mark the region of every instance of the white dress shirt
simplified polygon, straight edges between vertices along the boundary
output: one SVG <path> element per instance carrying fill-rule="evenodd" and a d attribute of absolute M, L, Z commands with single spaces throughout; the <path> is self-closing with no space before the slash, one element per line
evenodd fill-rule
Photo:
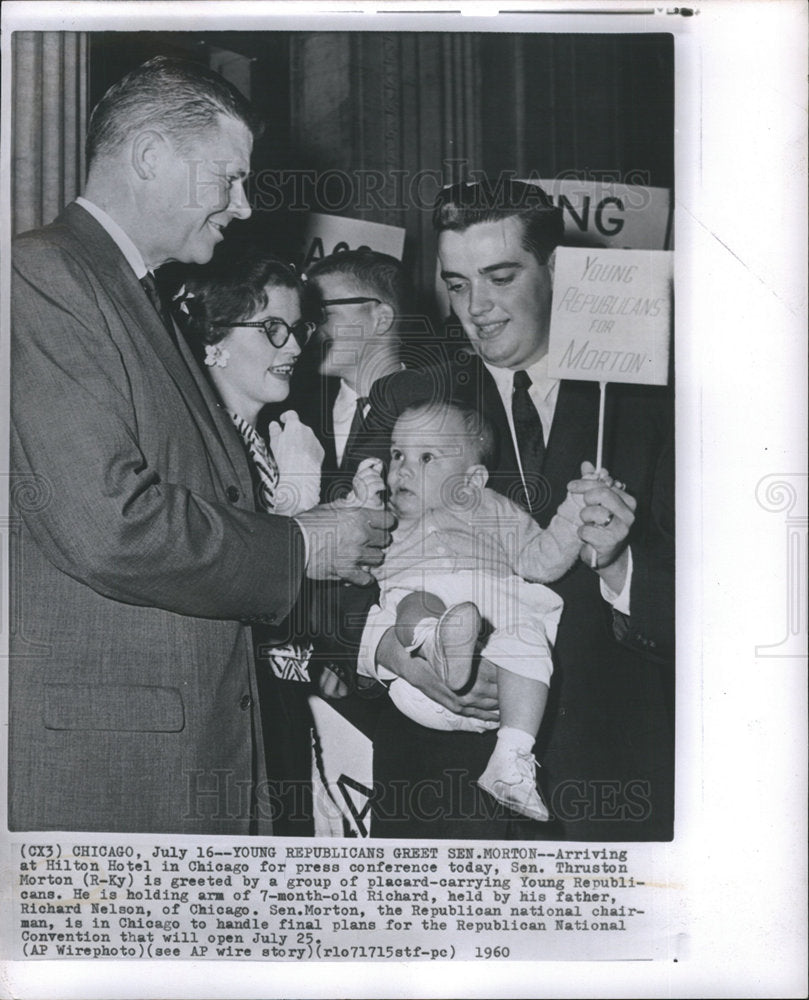
<path fill-rule="evenodd" d="M 341 378 L 340 387 L 333 408 L 333 432 L 335 449 L 338 466 L 341 464 L 356 411 L 356 405 L 360 395 Z M 370 404 L 366 403 L 363 410 L 363 417 L 367 414 Z"/>

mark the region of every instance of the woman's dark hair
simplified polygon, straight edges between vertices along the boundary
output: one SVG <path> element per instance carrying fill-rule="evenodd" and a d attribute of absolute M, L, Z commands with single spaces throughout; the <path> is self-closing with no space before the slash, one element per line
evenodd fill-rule
<path fill-rule="evenodd" d="M 294 289 L 302 297 L 303 285 L 299 276 L 290 265 L 270 255 L 254 252 L 243 252 L 236 255 L 231 250 L 214 256 L 210 263 L 196 269 L 185 285 L 185 296 L 180 307 L 188 316 L 187 331 L 192 339 L 192 346 L 218 343 L 228 334 L 226 327 L 247 319 L 267 306 L 266 286 Z"/>

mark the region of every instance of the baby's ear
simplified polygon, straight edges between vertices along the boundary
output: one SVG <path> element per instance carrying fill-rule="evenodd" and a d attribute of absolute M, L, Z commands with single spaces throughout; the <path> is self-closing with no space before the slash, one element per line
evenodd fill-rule
<path fill-rule="evenodd" d="M 465 476 L 465 484 L 481 489 L 485 486 L 488 480 L 488 471 L 484 465 L 480 464 L 471 465 L 466 471 Z"/>

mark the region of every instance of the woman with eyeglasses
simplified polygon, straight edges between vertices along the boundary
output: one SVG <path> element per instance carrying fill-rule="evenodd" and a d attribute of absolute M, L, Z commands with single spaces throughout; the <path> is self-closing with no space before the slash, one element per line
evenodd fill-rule
<path fill-rule="evenodd" d="M 259 416 L 266 405 L 282 403 L 289 394 L 292 372 L 304 345 L 315 330 L 315 324 L 301 319 L 303 291 L 301 280 L 290 266 L 272 257 L 251 255 L 213 261 L 186 283 L 181 309 L 190 317 L 186 329 L 192 349 L 211 379 L 221 403 L 241 435 L 253 465 L 257 503 L 266 510 L 290 516 L 317 505 L 320 469 L 323 453 L 312 431 L 299 422 L 293 410 L 283 414 L 267 427 L 259 427 Z"/>
<path fill-rule="evenodd" d="M 289 394 L 291 375 L 304 345 L 314 331 L 316 324 L 302 320 L 303 283 L 291 267 L 268 255 L 234 255 L 231 251 L 198 270 L 180 295 L 180 312 L 188 316 L 183 328 L 192 350 L 215 388 L 220 404 L 239 432 L 253 474 L 256 508 L 291 516 L 318 504 L 323 450 L 312 431 L 290 410 L 271 421 L 261 414 L 268 404 L 282 404 Z M 282 627 L 253 626 L 269 788 L 258 792 L 258 809 L 269 811 L 276 834 L 306 836 L 314 833 L 311 782 L 311 716 L 307 701 L 312 689 L 307 665 L 312 652 L 307 633 L 308 602 L 304 591 L 296 608 Z"/>

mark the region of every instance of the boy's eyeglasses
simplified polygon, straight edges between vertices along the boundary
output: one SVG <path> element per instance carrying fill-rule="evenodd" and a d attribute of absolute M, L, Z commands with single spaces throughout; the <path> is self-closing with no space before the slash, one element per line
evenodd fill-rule
<path fill-rule="evenodd" d="M 345 297 L 329 299 L 321 299 L 318 304 L 320 308 L 320 313 L 318 323 L 321 324 L 325 323 L 327 318 L 325 313 L 325 309 L 330 306 L 374 303 L 381 304 L 381 300 L 375 297 L 363 296 L 356 296 L 354 297 Z"/>
<path fill-rule="evenodd" d="M 377 298 L 373 297 L 357 296 L 359 297 L 349 297 L 320 300 L 320 304 L 323 308 L 330 306 L 347 304 L 361 304 L 371 302 L 381 304 L 381 300 Z"/>

